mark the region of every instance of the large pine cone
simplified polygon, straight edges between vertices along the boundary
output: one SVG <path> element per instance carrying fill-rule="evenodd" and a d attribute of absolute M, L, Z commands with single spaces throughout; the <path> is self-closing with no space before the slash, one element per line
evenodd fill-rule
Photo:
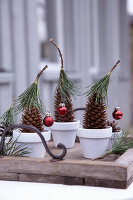
<path fill-rule="evenodd" d="M 88 102 L 87 102 L 85 111 L 84 115 L 83 124 L 83 128 L 88 129 L 103 129 L 107 127 L 107 121 L 106 106 L 105 102 L 102 100 L 102 96 L 101 95 L 99 99 L 96 103 L 96 95 L 92 95 L 94 96 L 90 98 L 88 98 Z"/>
<path fill-rule="evenodd" d="M 71 98 L 69 102 L 65 104 L 65 106 L 67 109 L 67 114 L 63 116 L 61 115 L 59 115 L 58 111 L 59 105 L 61 102 L 61 96 L 59 91 L 57 88 L 57 90 L 54 97 L 54 112 L 55 122 L 73 122 L 74 120 L 74 114 L 72 102 Z"/>
<path fill-rule="evenodd" d="M 45 131 L 44 130 L 43 125 L 43 120 L 41 115 L 39 111 L 33 107 L 31 110 L 32 111 L 26 111 L 28 110 L 24 111 L 24 114 L 23 112 L 22 117 L 21 124 L 26 125 L 30 125 L 36 128 L 41 132 Z M 32 132 L 31 130 L 25 129 L 20 130 L 23 132 Z"/>

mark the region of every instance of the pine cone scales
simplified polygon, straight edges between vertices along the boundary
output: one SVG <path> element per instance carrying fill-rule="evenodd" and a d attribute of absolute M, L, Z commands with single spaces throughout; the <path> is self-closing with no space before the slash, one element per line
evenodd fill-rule
<path fill-rule="evenodd" d="M 117 132 L 121 130 L 121 128 L 119 127 L 117 127 L 117 123 L 115 121 L 111 122 L 109 122 L 108 120 L 107 125 L 112 127 L 112 132 Z"/>
<path fill-rule="evenodd" d="M 63 116 L 59 115 L 58 111 L 59 105 L 61 102 L 61 96 L 59 90 L 57 90 L 54 97 L 54 112 L 55 122 L 73 122 L 74 120 L 74 113 L 72 104 L 72 100 L 69 101 L 71 102 L 66 103 L 65 106 L 67 109 L 67 114 Z"/>
<path fill-rule="evenodd" d="M 34 108 L 32 108 L 31 111 L 26 111 L 28 110 L 24 111 L 24 114 L 23 112 L 22 117 L 21 124 L 26 125 L 30 125 L 36 128 L 41 132 L 45 131 L 44 130 L 43 125 L 43 120 L 41 115 L 39 111 Z M 25 129 L 20 130 L 23 132 L 32 132 L 31 130 Z"/>
<path fill-rule="evenodd" d="M 88 129 L 103 129 L 107 127 L 107 119 L 106 110 L 106 106 L 102 99 L 102 97 L 99 98 L 98 102 L 96 102 L 96 95 L 92 95 L 94 96 L 92 98 L 88 98 L 88 102 L 87 102 L 85 111 L 84 115 L 83 124 L 83 128 Z"/>

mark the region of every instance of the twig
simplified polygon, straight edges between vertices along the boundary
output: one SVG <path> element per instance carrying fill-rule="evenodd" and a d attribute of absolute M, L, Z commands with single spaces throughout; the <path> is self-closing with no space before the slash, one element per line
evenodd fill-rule
<path fill-rule="evenodd" d="M 116 63 L 108 73 L 109 76 L 112 72 L 120 62 L 120 61 L 119 59 Z"/>
<path fill-rule="evenodd" d="M 38 80 L 45 69 L 49 67 L 47 66 L 48 65 L 44 66 L 42 70 L 40 71 L 36 77 L 35 82 L 38 82 Z"/>
<path fill-rule="evenodd" d="M 53 45 L 54 43 L 54 45 L 57 49 L 59 53 L 61 60 L 61 69 L 63 69 L 63 57 L 60 49 L 57 44 L 56 44 L 52 38 L 50 38 L 50 41 Z"/>

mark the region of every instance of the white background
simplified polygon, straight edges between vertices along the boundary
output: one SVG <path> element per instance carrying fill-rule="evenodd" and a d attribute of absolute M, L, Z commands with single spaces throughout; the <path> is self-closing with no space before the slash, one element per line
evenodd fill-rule
<path fill-rule="evenodd" d="M 0 181 L 0 200 L 51 200 L 72 200 L 70 199 L 77 200 L 133 200 L 133 184 L 128 187 L 130 188 L 126 189 L 121 189 L 101 188 L 97 187 L 81 186 L 70 186 L 55 184 L 35 183 L 29 183 L 10 181 Z"/>

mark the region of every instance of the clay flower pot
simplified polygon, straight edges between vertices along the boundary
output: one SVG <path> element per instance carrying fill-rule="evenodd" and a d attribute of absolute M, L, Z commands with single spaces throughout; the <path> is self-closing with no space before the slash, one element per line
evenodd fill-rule
<path fill-rule="evenodd" d="M 60 143 L 64 144 L 66 148 L 72 148 L 74 147 L 77 131 L 78 128 L 80 124 L 80 121 L 76 121 L 74 122 L 54 122 L 53 126 L 51 127 L 53 139 L 54 141 L 55 146 L 56 148 L 59 143 Z"/>
<path fill-rule="evenodd" d="M 13 131 L 13 140 L 16 140 L 17 138 L 17 145 L 21 145 L 25 144 L 26 148 L 27 146 L 30 153 L 26 155 L 29 157 L 43 158 L 45 155 L 46 150 L 45 149 L 39 136 L 39 135 L 36 134 L 38 133 L 23 133 L 19 130 L 18 129 Z M 42 134 L 46 141 L 49 141 L 51 136 L 51 130 L 45 130 Z"/>
<path fill-rule="evenodd" d="M 81 147 L 83 155 L 84 158 L 95 159 L 104 155 L 107 150 L 109 141 L 110 137 L 111 139 L 112 133 L 112 127 L 107 127 L 109 128 L 101 129 L 88 129 L 78 128 L 77 132 L 77 136 L 79 137 Z"/>

